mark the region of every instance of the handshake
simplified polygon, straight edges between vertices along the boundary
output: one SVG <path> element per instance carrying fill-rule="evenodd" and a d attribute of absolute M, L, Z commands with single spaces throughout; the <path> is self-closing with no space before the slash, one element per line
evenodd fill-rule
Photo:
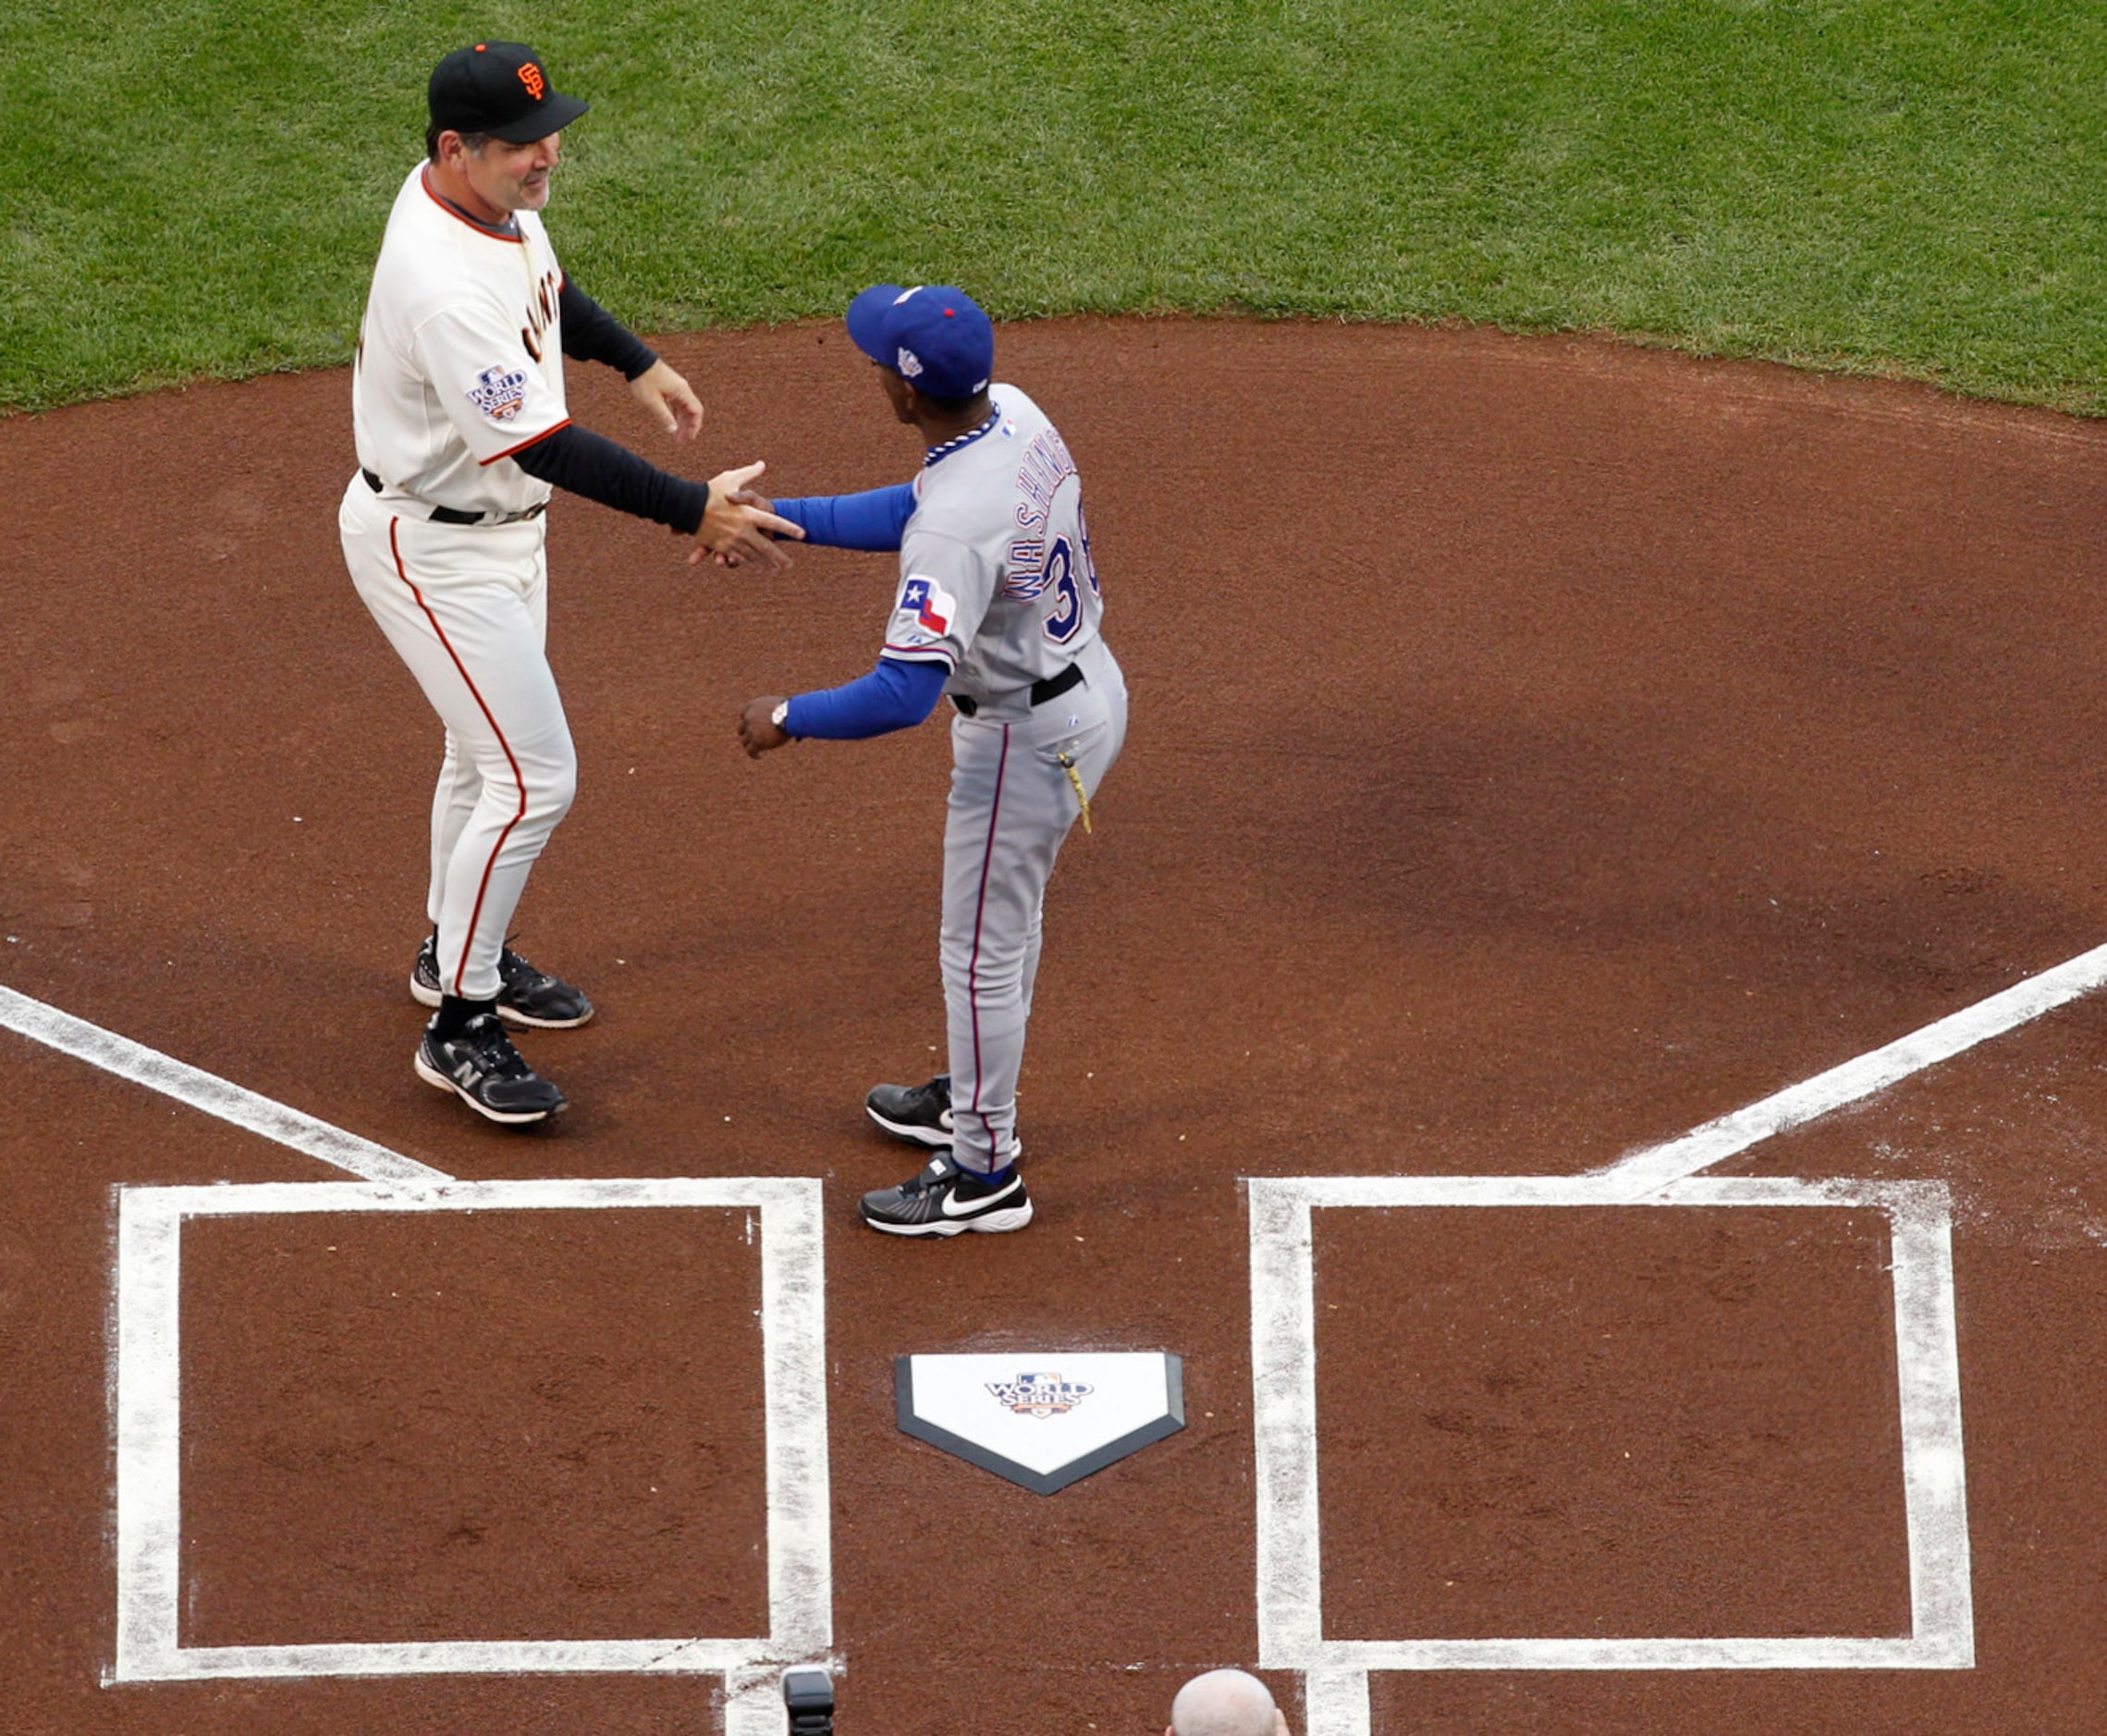
<path fill-rule="evenodd" d="M 766 471 L 764 460 L 723 471 L 708 480 L 708 503 L 695 534 L 698 546 L 689 556 L 690 564 L 699 564 L 706 557 L 714 557 L 719 566 L 735 567 L 751 558 L 777 570 L 790 566 L 790 556 L 778 546 L 778 538 L 803 539 L 803 528 L 773 513 L 770 500 L 748 487 Z"/>

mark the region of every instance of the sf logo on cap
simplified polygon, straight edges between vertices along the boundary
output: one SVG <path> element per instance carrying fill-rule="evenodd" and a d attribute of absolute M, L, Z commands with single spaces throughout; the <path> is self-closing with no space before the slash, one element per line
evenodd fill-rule
<path fill-rule="evenodd" d="M 518 76 L 533 98 L 538 102 L 542 99 L 545 89 L 545 79 L 540 67 L 534 62 L 529 61 L 522 64 L 518 69 Z"/>

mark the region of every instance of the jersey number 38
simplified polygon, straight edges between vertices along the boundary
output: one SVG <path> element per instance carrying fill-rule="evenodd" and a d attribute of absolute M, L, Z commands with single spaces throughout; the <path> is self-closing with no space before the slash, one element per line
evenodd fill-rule
<path fill-rule="evenodd" d="M 1073 637 L 1084 617 L 1080 583 L 1086 581 L 1094 596 L 1100 594 L 1099 579 L 1091 555 L 1086 528 L 1081 524 L 1079 508 L 1080 562 L 1067 537 L 1057 538 L 1047 555 L 1046 568 L 1047 589 L 1056 600 L 1042 626 L 1047 638 L 1057 643 L 1064 643 Z"/>

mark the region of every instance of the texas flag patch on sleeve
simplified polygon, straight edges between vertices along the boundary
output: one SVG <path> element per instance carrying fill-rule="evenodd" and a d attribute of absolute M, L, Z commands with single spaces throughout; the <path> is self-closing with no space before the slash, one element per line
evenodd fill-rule
<path fill-rule="evenodd" d="M 909 577 L 902 590 L 897 612 L 912 617 L 919 627 L 939 637 L 948 632 L 956 610 L 956 600 L 934 580 L 925 576 Z"/>

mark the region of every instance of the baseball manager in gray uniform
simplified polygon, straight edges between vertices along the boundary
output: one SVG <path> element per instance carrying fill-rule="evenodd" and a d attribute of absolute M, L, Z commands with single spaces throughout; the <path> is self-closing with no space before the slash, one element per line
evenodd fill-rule
<path fill-rule="evenodd" d="M 875 1230 L 916 1238 L 1022 1229 L 1034 1213 L 1017 1162 L 1015 1096 L 1041 943 L 1043 897 L 1060 849 L 1122 748 L 1128 716 L 1122 673 L 1100 634 L 1102 606 L 1075 465 L 1057 429 L 1021 389 L 992 382 L 994 332 L 985 312 L 956 287 L 880 285 L 857 297 L 846 314 L 850 336 L 873 361 L 897 420 L 916 429 L 926 448 L 913 481 L 858 495 L 753 503 L 801 527 L 809 543 L 900 552 L 900 584 L 874 671 L 836 690 L 749 701 L 736 726 L 748 754 L 756 757 L 798 738 L 861 739 L 916 725 L 949 697 L 954 764 L 946 831 L 940 956 L 948 1014 L 949 1072 L 917 1087 L 876 1086 L 865 1106 L 880 1128 L 937 1154 L 914 1178 L 863 1197 L 861 1216 Z"/>

